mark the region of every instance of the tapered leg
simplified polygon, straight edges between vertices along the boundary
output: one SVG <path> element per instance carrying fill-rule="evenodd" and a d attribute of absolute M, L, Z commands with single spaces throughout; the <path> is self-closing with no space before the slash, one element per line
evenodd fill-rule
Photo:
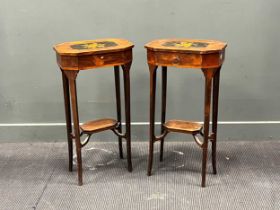
<path fill-rule="evenodd" d="M 212 69 L 203 69 L 203 70 L 205 77 L 205 93 L 204 112 L 204 139 L 202 147 L 203 151 L 202 164 L 202 184 L 201 182 L 202 187 L 205 187 L 206 180 L 207 162 L 208 143 L 209 137 L 209 131 L 210 111 L 211 103 L 212 81 L 213 73 Z"/>
<path fill-rule="evenodd" d="M 119 124 L 119 127 L 117 129 L 120 133 L 122 132 L 122 128 L 121 111 L 121 104 L 120 87 L 120 79 L 119 70 L 119 66 L 114 66 L 115 81 L 116 99 L 117 116 L 117 120 Z M 122 138 L 120 137 L 118 137 L 119 151 L 120 158 L 123 159 L 123 155 Z"/>
<path fill-rule="evenodd" d="M 165 123 L 166 115 L 166 104 L 167 86 L 167 68 L 168 67 L 164 66 L 162 68 L 162 101 L 161 118 L 161 133 L 165 132 L 164 131 L 164 127 L 163 124 Z M 163 159 L 163 154 L 164 142 L 164 138 L 162 138 L 160 144 L 160 161 L 164 160 Z"/>
<path fill-rule="evenodd" d="M 152 167 L 153 161 L 153 152 L 155 137 L 154 131 L 155 125 L 155 103 L 156 95 L 155 97 L 156 89 L 156 74 L 157 66 L 156 66 L 149 64 L 150 78 L 150 129 L 149 134 L 150 132 L 149 147 L 149 153 L 148 170 L 147 175 L 150 176 L 151 174 Z"/>
<path fill-rule="evenodd" d="M 128 167 L 128 171 L 131 172 L 132 170 L 131 151 L 131 120 L 130 101 L 130 72 L 131 62 L 122 66 L 123 70 L 124 84 L 124 89 L 125 107 L 125 111 L 126 131 L 127 149 L 127 155 Z"/>
<path fill-rule="evenodd" d="M 69 80 L 70 87 L 71 103 L 72 107 L 72 111 L 74 126 L 74 130 L 76 147 L 77 159 L 78 179 L 78 184 L 81 185 L 83 184 L 82 169 L 82 161 L 81 150 L 80 135 L 79 118 L 78 111 L 77 96 L 76 83 L 76 79 L 78 72 L 79 71 L 67 71 L 67 75 Z"/>
<path fill-rule="evenodd" d="M 68 79 L 64 74 L 62 69 L 63 90 L 64 92 L 64 103 L 65 109 L 66 125 L 68 142 L 68 146 L 69 164 L 69 171 L 72 171 L 73 169 L 73 142 L 71 134 L 72 130 L 71 119 L 70 99 L 69 92 L 69 83 Z"/>
<path fill-rule="evenodd" d="M 213 98 L 212 117 L 212 131 L 213 135 L 212 144 L 212 161 L 213 173 L 216 174 L 217 174 L 216 163 L 216 152 L 217 134 L 217 129 L 218 111 L 218 107 L 219 89 L 220 72 L 220 68 L 218 68 L 214 76 L 213 85 Z"/>

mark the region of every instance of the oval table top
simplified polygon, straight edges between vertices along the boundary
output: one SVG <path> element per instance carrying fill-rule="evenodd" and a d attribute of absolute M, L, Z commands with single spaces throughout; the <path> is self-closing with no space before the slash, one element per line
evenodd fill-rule
<path fill-rule="evenodd" d="M 145 46 L 148 50 L 157 51 L 163 51 L 180 52 L 187 53 L 202 54 L 206 54 L 223 51 L 226 48 L 227 44 L 223 42 L 214 40 L 210 40 L 190 39 L 161 39 L 157 40 L 154 40 L 146 44 Z"/>
<path fill-rule="evenodd" d="M 109 39 L 84 40 L 80 41 L 66 42 L 58 44 L 53 47 L 57 54 L 61 55 L 74 56 L 86 55 L 97 54 L 113 52 L 126 50 L 134 47 L 133 43 L 127 40 L 121 39 L 107 38 Z"/>

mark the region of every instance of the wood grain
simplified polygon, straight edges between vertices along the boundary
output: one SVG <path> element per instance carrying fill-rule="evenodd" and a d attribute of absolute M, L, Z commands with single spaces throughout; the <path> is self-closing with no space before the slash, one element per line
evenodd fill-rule
<path fill-rule="evenodd" d="M 147 49 L 147 55 L 148 63 L 152 65 L 159 66 L 171 66 L 181 68 L 215 68 L 220 67 L 223 63 L 225 55 L 225 49 L 227 44 L 223 42 L 210 40 L 181 39 L 163 39 L 152 41 L 145 45 Z"/>
<path fill-rule="evenodd" d="M 64 93 L 67 127 L 67 133 L 69 144 L 69 169 L 72 170 L 72 159 L 73 155 L 72 152 L 73 148 L 72 143 L 73 139 L 75 139 L 77 158 L 78 177 L 79 185 L 83 184 L 82 175 L 82 163 L 81 148 L 86 145 L 89 141 L 91 134 L 107 130 L 112 130 L 119 138 L 119 144 L 120 158 L 123 158 L 122 149 L 122 138 L 126 138 L 127 148 L 127 153 L 128 171 L 132 172 L 131 149 L 131 132 L 130 126 L 131 122 L 130 117 L 130 67 L 133 59 L 132 52 L 133 44 L 127 40 L 119 39 L 101 39 L 97 40 L 91 40 L 72 42 L 67 42 L 53 46 L 56 53 L 57 62 L 63 74 Z M 114 67 L 115 73 L 115 81 L 117 100 L 117 110 L 118 120 L 110 119 L 100 119 L 87 122 L 80 126 L 79 125 L 78 104 L 77 100 L 76 81 L 78 74 L 81 70 L 93 69 L 94 68 L 110 66 Z M 119 70 L 120 65 L 123 69 L 125 97 L 125 108 L 126 128 L 125 133 L 122 133 L 121 126 L 121 112 Z M 72 117 L 69 109 L 72 109 L 73 120 L 74 124 L 74 136 L 73 134 L 71 125 Z M 82 143 L 79 136 L 84 134 L 88 134 L 87 138 Z M 70 87 L 70 96 L 69 93 L 69 85 Z"/>
<path fill-rule="evenodd" d="M 65 71 L 70 70 L 84 70 L 96 68 L 100 67 L 124 65 L 133 61 L 132 52 L 133 44 L 127 40 L 117 39 L 101 39 L 99 40 L 90 40 L 74 42 L 68 42 L 60 44 L 54 46 L 54 50 L 56 51 L 57 62 L 61 69 Z M 111 46 L 113 42 L 115 46 Z M 108 43 L 109 47 L 105 45 Z M 93 44 L 98 43 L 100 44 Z"/>
<path fill-rule="evenodd" d="M 202 128 L 202 125 L 198 123 L 194 122 L 179 120 L 168 120 L 164 125 L 165 128 L 169 131 L 173 132 L 190 133 L 190 134 L 199 132 Z"/>
<path fill-rule="evenodd" d="M 216 136 L 217 130 L 218 108 L 219 78 L 220 70 L 225 58 L 225 51 L 227 44 L 223 42 L 211 40 L 185 39 L 162 39 L 152 41 L 145 45 L 147 52 L 147 57 L 150 73 L 150 140 L 148 166 L 147 174 L 150 176 L 152 171 L 153 157 L 154 143 L 159 140 L 161 141 L 160 160 L 163 161 L 163 145 L 164 137 L 170 132 L 178 132 L 192 134 L 195 140 L 202 149 L 203 150 L 202 165 L 202 179 L 201 186 L 205 188 L 206 178 L 208 146 L 208 141 L 212 139 L 212 155 L 213 171 L 216 175 Z M 166 73 L 167 67 L 192 68 L 201 69 L 205 77 L 204 108 L 203 141 L 199 140 L 196 135 L 198 133 L 202 134 L 202 125 L 194 122 L 179 120 L 171 120 L 165 123 L 165 108 L 166 88 L 164 84 L 162 87 L 162 119 L 161 124 L 165 128 L 161 130 L 161 135 L 155 137 L 155 106 L 156 84 L 156 71 L 159 66 L 163 67 L 162 85 L 164 82 L 164 78 Z M 210 114 L 211 105 L 213 110 L 212 117 L 213 117 L 212 124 L 213 122 L 212 129 L 213 133 L 209 137 L 210 118 L 211 112 Z M 213 91 L 213 104 L 211 104 L 211 97 Z"/>
<path fill-rule="evenodd" d="M 200 54 L 206 54 L 210 53 L 223 51 L 226 48 L 227 44 L 223 42 L 219 41 L 211 40 L 191 39 L 158 39 L 160 40 L 155 40 L 148 43 L 145 46 L 147 49 L 155 51 L 161 51 L 180 52 L 184 52 Z M 174 45 L 171 44 L 174 43 Z"/>
<path fill-rule="evenodd" d="M 53 47 L 57 54 L 71 56 L 84 55 L 101 54 L 107 52 L 111 52 L 122 51 L 126 49 L 132 49 L 134 45 L 130 41 L 122 39 L 116 39 L 108 38 L 110 39 L 105 39 L 87 40 L 79 41 L 67 42 L 58 44 Z M 115 45 L 111 45 L 107 46 L 103 43 L 109 43 L 115 43 Z M 97 44 L 100 43 L 102 44 Z M 81 47 L 76 47 L 79 46 Z"/>
<path fill-rule="evenodd" d="M 86 122 L 80 126 L 80 127 L 83 132 L 90 133 L 94 133 L 106 130 L 109 130 L 115 128 L 117 124 L 117 121 L 113 119 L 99 119 L 97 120 Z"/>

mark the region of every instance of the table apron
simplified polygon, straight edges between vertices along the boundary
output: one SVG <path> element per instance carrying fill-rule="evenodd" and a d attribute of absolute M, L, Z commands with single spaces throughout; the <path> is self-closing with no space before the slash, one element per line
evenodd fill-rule
<path fill-rule="evenodd" d="M 71 56 L 61 55 L 57 54 L 57 62 L 60 67 L 64 70 L 83 70 L 101 67 L 112 66 L 116 66 L 123 65 L 132 61 L 132 51 L 130 48 L 129 50 L 113 52 L 101 54 L 86 55 L 78 56 Z"/>
<path fill-rule="evenodd" d="M 166 52 L 147 50 L 147 53 L 148 63 L 153 65 L 160 66 L 169 66 L 185 68 L 216 68 L 221 66 L 224 60 L 225 51 L 211 53 L 207 54 L 184 53 L 172 52 Z"/>

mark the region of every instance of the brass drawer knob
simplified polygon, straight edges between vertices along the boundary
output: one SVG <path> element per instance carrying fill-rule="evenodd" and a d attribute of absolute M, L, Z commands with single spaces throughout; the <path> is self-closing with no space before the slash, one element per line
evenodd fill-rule
<path fill-rule="evenodd" d="M 180 58 L 179 57 L 175 57 L 175 59 L 173 61 L 174 64 L 178 64 L 180 62 Z"/>

